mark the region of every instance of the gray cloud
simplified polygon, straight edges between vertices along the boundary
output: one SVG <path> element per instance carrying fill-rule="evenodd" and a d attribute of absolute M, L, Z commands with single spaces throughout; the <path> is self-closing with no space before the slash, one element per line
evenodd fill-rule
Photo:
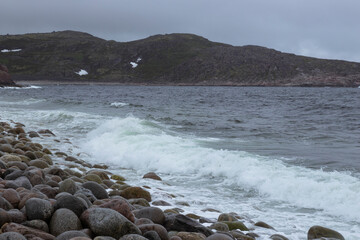
<path fill-rule="evenodd" d="M 324 58 L 343 59 L 360 62 L 360 30 L 358 32 L 360 1 L 355 0 L 213 0 L 79 0 L 0 0 L 0 34 L 19 34 L 31 32 L 46 32 L 70 29 L 87 32 L 102 38 L 120 41 L 130 41 L 146 37 L 150 35 L 179 32 L 184 33 L 192 33 L 203 36 L 213 41 L 228 43 L 236 46 L 252 44 L 264 46 L 286 52 Z"/>

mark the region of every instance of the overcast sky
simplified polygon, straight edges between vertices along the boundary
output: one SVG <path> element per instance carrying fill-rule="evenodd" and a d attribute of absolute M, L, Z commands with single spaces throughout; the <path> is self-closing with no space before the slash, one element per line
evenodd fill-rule
<path fill-rule="evenodd" d="M 175 33 L 191 33 L 203 36 L 212 41 L 223 42 L 237 46 L 248 45 L 258 45 L 276 49 L 280 51 L 323 58 L 342 59 L 360 62 L 360 0 L 0 0 L 0 34 L 18 34 L 34 32 L 47 32 L 65 30 L 74 30 L 86 32 L 105 39 L 120 41 L 129 41 L 147 37 L 154 34 Z"/>

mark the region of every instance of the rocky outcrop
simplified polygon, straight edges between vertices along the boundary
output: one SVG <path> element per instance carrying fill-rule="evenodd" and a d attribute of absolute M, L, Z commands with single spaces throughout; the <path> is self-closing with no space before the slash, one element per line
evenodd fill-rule
<path fill-rule="evenodd" d="M 15 86 L 15 84 L 11 79 L 9 72 L 8 74 L 8 69 L 5 65 L 1 65 L 0 63 L 0 87 L 9 86 Z"/>
<path fill-rule="evenodd" d="M 16 49 L 20 51 L 12 51 L 0 52 L 0 62 L 6 62 L 14 80 L 51 80 L 57 82 L 78 81 L 108 82 L 124 84 L 167 85 L 250 86 L 327 86 L 358 87 L 360 83 L 360 63 L 332 60 L 326 60 L 290 54 L 259 46 L 233 46 L 225 44 L 212 42 L 202 37 L 191 34 L 169 34 L 152 36 L 145 39 L 124 43 L 103 40 L 85 33 L 70 31 L 48 33 L 16 35 L 0 35 L 0 45 L 5 49 Z"/>

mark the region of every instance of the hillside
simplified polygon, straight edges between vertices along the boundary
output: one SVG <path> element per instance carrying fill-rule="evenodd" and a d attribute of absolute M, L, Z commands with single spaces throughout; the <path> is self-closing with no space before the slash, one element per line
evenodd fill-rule
<path fill-rule="evenodd" d="M 0 87 L 16 86 L 16 85 L 11 79 L 11 77 L 6 66 L 0 64 Z"/>
<path fill-rule="evenodd" d="M 360 85 L 360 63 L 332 60 L 325 60 L 284 53 L 275 50 L 257 46 L 248 46 L 236 47 L 220 43 L 212 42 L 202 37 L 190 34 L 178 34 L 156 35 L 140 40 L 124 43 L 104 40 L 85 33 L 70 31 L 48 33 L 16 35 L 0 35 L 0 63 L 7 66 L 14 80 L 92 81 L 97 82 L 110 82 L 126 84 L 201 85 L 275 86 L 340 86 L 355 87 Z"/>

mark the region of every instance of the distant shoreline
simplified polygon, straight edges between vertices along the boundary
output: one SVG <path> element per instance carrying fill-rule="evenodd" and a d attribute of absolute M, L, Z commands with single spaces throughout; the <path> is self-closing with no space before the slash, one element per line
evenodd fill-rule
<path fill-rule="evenodd" d="M 360 87 L 360 86 L 353 86 L 331 85 L 315 85 L 311 84 L 295 85 L 290 84 L 276 85 L 256 85 L 244 84 L 224 83 L 214 84 L 196 83 L 198 84 L 180 83 L 173 84 L 171 83 L 136 83 L 122 82 L 124 83 L 119 82 L 101 81 L 74 81 L 68 80 L 64 81 L 54 80 L 13 80 L 16 84 L 21 86 L 38 85 L 98 85 L 121 86 L 194 86 L 217 87 L 317 87 L 324 88 L 322 87 L 341 88 L 356 88 Z"/>

